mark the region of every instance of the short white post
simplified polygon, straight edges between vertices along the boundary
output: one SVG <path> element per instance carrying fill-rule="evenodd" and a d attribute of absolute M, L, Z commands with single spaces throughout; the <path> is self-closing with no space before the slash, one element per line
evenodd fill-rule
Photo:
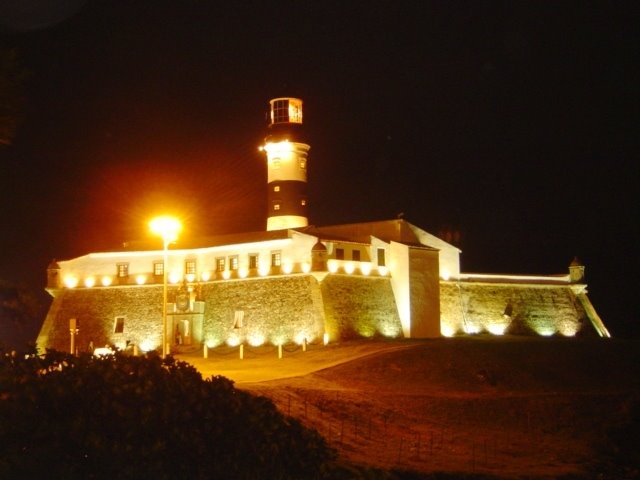
<path fill-rule="evenodd" d="M 243 349 L 244 345 L 242 344 L 240 344 L 239 353 L 239 358 L 242 360 L 244 356 L 243 353 Z"/>
<path fill-rule="evenodd" d="M 208 347 L 206 343 L 203 343 L 203 358 L 208 358 Z"/>
<path fill-rule="evenodd" d="M 279 344 L 278 347 L 278 358 L 281 359 L 282 359 L 282 344 Z"/>
<path fill-rule="evenodd" d="M 77 355 L 77 349 L 75 345 L 75 338 L 79 331 L 77 319 L 72 317 L 69 321 L 70 335 L 70 353 L 73 355 Z"/>

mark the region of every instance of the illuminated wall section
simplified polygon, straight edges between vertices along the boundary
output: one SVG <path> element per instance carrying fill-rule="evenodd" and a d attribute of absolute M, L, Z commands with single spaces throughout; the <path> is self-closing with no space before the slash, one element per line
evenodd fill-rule
<path fill-rule="evenodd" d="M 411 334 L 411 297 L 409 271 L 409 246 L 395 242 L 390 242 L 390 250 L 389 269 L 391 276 L 391 283 L 402 327 L 404 337 L 409 338 Z"/>
<path fill-rule="evenodd" d="M 511 334 L 572 337 L 578 335 L 595 335 L 595 330 L 591 327 L 588 315 L 570 285 L 561 283 L 537 284 L 497 283 L 466 281 L 442 281 L 440 290 L 441 306 L 441 324 L 442 334 L 446 336 L 483 333 L 496 335 Z"/>
<path fill-rule="evenodd" d="M 138 288 L 62 289 L 55 297 L 37 340 L 38 348 L 42 351 L 46 348 L 54 348 L 61 351 L 68 351 L 70 342 L 69 318 L 77 318 L 79 330 L 76 339 L 76 345 L 79 351 L 84 352 L 88 351 L 90 342 L 96 348 L 108 345 L 123 349 L 129 344 L 136 344 L 140 349 L 149 350 L 161 347 L 162 331 L 162 288 L 143 286 Z M 116 328 L 116 318 L 122 318 L 122 330 Z"/>
<path fill-rule="evenodd" d="M 216 280 L 241 278 L 266 274 L 281 274 L 302 272 L 311 265 L 311 250 L 318 238 L 291 230 L 285 233 L 288 238 L 196 249 L 173 249 L 168 252 L 167 270 L 169 284 L 177 284 L 186 281 L 190 283 Z M 49 281 L 58 283 L 48 286 L 50 293 L 55 296 L 58 289 L 136 286 L 162 283 L 162 275 L 154 275 L 154 264 L 163 262 L 163 253 L 160 249 L 151 251 L 109 252 L 95 253 L 55 263 L 57 269 L 56 276 L 49 274 Z M 119 265 L 126 265 L 126 277 L 118 278 Z M 194 273 L 187 273 L 187 265 L 192 261 L 195 268 Z M 273 267 L 273 253 L 278 253 L 279 265 Z M 224 271 L 220 271 L 218 261 L 223 258 Z M 238 264 L 232 265 L 232 258 L 236 259 Z"/>
<path fill-rule="evenodd" d="M 347 340 L 357 338 L 386 337 L 391 338 L 402 337 L 402 328 L 389 278 L 340 274 L 329 274 L 321 283 L 325 317 L 325 328 L 332 340 Z"/>
<path fill-rule="evenodd" d="M 312 275 L 295 275 L 245 280 L 245 281 L 211 283 L 203 286 L 201 295 L 208 300 L 204 316 L 204 339 L 208 346 L 213 347 L 223 344 L 243 343 L 252 344 L 263 343 L 275 345 L 292 343 L 306 338 L 307 342 L 320 342 L 324 333 L 324 317 L 318 282 Z M 240 323 L 237 318 L 243 318 Z"/>

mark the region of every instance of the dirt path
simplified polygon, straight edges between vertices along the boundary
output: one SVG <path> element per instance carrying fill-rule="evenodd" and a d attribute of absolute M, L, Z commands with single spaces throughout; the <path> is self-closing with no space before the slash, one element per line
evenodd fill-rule
<path fill-rule="evenodd" d="M 208 358 L 204 358 L 203 351 L 174 355 L 177 359 L 188 362 L 197 368 L 205 378 L 214 375 L 224 376 L 232 380 L 238 385 L 276 380 L 308 375 L 308 374 L 365 357 L 415 347 L 418 343 L 409 341 L 384 342 L 354 341 L 344 345 L 337 343 L 326 345 L 308 345 L 305 352 L 301 346 L 282 348 L 282 358 L 278 358 L 278 347 L 243 347 L 244 359 L 240 360 L 240 347 L 221 347 L 208 351 Z"/>

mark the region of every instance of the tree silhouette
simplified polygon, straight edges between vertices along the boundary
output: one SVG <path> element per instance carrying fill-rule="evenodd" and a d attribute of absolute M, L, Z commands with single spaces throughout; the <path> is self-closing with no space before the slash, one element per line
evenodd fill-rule
<path fill-rule="evenodd" d="M 221 376 L 204 380 L 192 366 L 169 357 L 163 361 L 156 355 L 137 357 L 121 354 L 99 358 L 88 355 L 76 357 L 49 350 L 45 356 L 5 354 L 0 360 L 0 478 L 143 478 L 167 479 L 171 478 L 298 479 L 321 478 L 334 454 L 317 432 L 305 428 L 296 420 L 282 415 L 270 400 L 235 389 L 231 381 Z"/>

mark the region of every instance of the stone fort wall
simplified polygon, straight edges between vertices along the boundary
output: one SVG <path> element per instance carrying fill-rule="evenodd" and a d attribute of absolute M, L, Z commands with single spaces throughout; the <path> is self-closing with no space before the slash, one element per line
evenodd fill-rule
<path fill-rule="evenodd" d="M 480 333 L 538 335 L 548 336 L 553 335 L 571 336 L 580 335 L 595 335 L 596 333 L 583 307 L 569 285 L 527 285 L 508 284 L 442 281 L 440 291 L 441 313 L 441 326 L 443 334 L 450 335 L 469 333 Z"/>
<path fill-rule="evenodd" d="M 204 302 L 201 332 L 195 336 L 211 347 L 232 342 L 283 344 L 302 341 L 319 342 L 326 331 L 332 341 L 374 336 L 399 337 L 403 334 L 390 278 L 328 274 L 320 281 L 312 274 L 205 283 L 196 286 L 197 300 Z M 443 281 L 440 285 L 441 333 L 446 336 L 478 333 L 531 335 L 596 336 L 596 331 L 583 306 L 570 285 L 530 285 Z M 142 349 L 160 347 L 162 337 L 162 289 L 160 285 L 64 289 L 58 290 L 38 338 L 38 347 L 68 351 L 70 346 L 69 319 L 76 318 L 80 324 L 75 346 L 81 351 L 88 351 L 90 341 L 94 347 L 113 345 L 123 348 L 127 343 L 139 345 Z M 114 332 L 116 317 L 125 317 L 123 333 Z M 169 286 L 169 303 L 174 301 L 178 286 Z M 242 312 L 242 323 L 237 325 L 238 312 Z"/>
<path fill-rule="evenodd" d="M 322 341 L 324 332 L 328 332 L 332 341 L 360 337 L 370 337 L 376 335 L 401 336 L 401 329 L 389 278 L 359 277 L 336 274 L 326 276 L 321 283 L 312 275 L 298 275 L 205 283 L 196 286 L 197 300 L 205 302 L 201 337 L 211 348 L 229 341 L 282 344 L 306 339 L 310 342 Z M 160 285 L 148 286 L 121 286 L 58 290 L 38 338 L 39 349 L 50 348 L 66 351 L 70 347 L 69 318 L 76 318 L 80 324 L 76 344 L 80 351 L 88 350 L 90 341 L 94 346 L 115 345 L 122 349 L 128 343 L 140 346 L 160 346 L 162 337 L 162 289 Z M 115 333 L 115 319 L 120 316 L 125 318 L 123 333 Z M 178 287 L 170 285 L 168 294 L 169 303 L 174 301 Z M 242 312 L 242 323 L 237 325 L 238 312 Z"/>

